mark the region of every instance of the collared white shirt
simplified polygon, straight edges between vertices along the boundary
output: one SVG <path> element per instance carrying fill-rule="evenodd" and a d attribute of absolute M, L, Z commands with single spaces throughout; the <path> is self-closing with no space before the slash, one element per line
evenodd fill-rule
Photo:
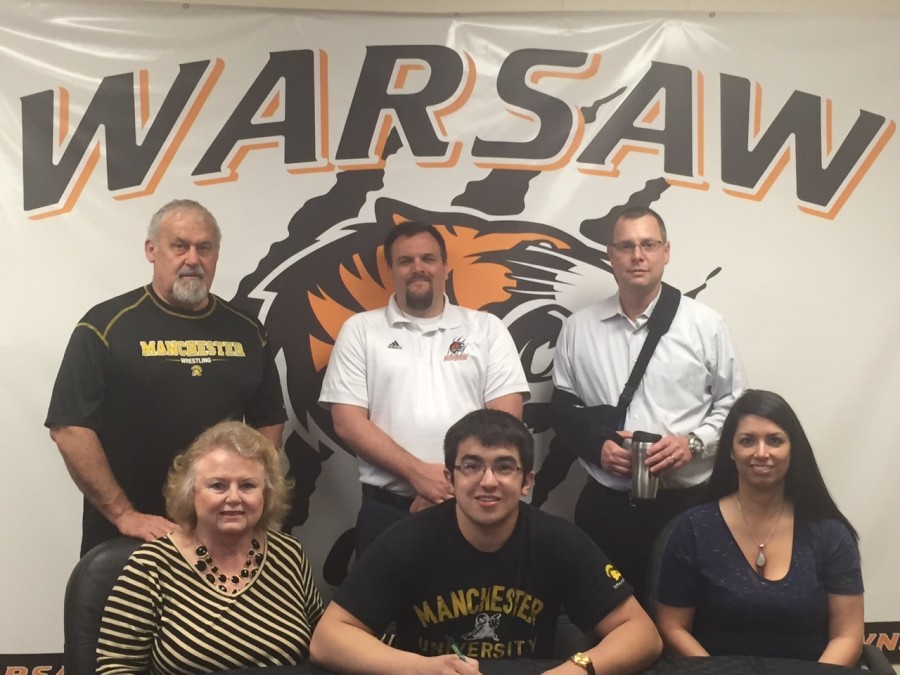
<path fill-rule="evenodd" d="M 503 323 L 495 315 L 452 305 L 445 295 L 443 312 L 438 320 L 422 322 L 404 315 L 393 296 L 386 307 L 355 315 L 346 321 L 337 338 L 323 382 L 319 403 L 327 407 L 334 402 L 367 408 L 371 421 L 408 452 L 427 462 L 444 464 L 443 439 L 448 428 L 468 412 L 484 407 L 485 402 L 514 393 L 521 393 L 527 401 L 530 390 L 514 341 Z M 360 481 L 408 496 L 415 495 L 412 487 L 402 479 L 359 458 Z"/>
<path fill-rule="evenodd" d="M 627 412 L 625 430 L 684 436 L 693 432 L 707 444 L 703 457 L 694 458 L 682 468 L 663 473 L 660 486 L 669 488 L 688 487 L 704 482 L 710 475 L 718 437 L 727 412 L 746 386 L 743 371 L 723 318 L 712 309 L 690 298 L 682 296 L 679 307 L 668 332 L 660 339 Z M 660 296 L 633 322 L 623 313 L 617 293 L 599 303 L 580 310 L 567 319 L 559 336 L 554 361 L 553 380 L 556 387 L 576 395 L 589 406 L 604 404 L 616 405 L 648 334 L 648 319 Z M 622 491 L 630 489 L 630 478 L 611 475 L 597 465 L 580 460 L 589 475 L 605 486 Z"/>

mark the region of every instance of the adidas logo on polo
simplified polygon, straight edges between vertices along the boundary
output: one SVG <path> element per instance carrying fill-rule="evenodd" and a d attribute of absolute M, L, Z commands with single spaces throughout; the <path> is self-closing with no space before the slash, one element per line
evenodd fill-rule
<path fill-rule="evenodd" d="M 402 350 L 402 348 L 396 340 L 392 342 L 386 347 L 389 349 L 393 349 Z"/>

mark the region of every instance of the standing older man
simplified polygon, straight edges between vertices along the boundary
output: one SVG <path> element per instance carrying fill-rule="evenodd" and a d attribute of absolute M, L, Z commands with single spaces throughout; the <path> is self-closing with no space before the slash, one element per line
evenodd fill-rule
<path fill-rule="evenodd" d="M 46 423 L 73 479 L 85 497 L 81 554 L 117 533 L 149 541 L 177 528 L 165 515 L 162 490 L 172 458 L 206 428 L 226 418 L 244 420 L 280 446 L 285 417 L 281 385 L 261 322 L 209 292 L 216 270 L 221 236 L 217 221 L 207 209 L 192 200 L 175 200 L 165 205 L 151 218 L 144 254 L 153 267 L 152 283 L 93 307 L 75 327 L 56 380 Z"/>
<path fill-rule="evenodd" d="M 667 521 L 696 502 L 710 473 L 718 435 L 729 409 L 744 388 L 743 372 L 722 316 L 690 298 L 682 297 L 667 332 L 660 338 L 621 425 L 606 429 L 600 436 L 575 436 L 569 418 L 556 416 L 553 426 L 579 456 L 590 477 L 576 505 L 575 520 L 611 558 L 638 592 L 642 591 L 652 541 Z M 616 405 L 648 335 L 651 313 L 664 306 L 662 276 L 671 251 L 663 219 L 650 208 L 636 207 L 624 210 L 615 222 L 607 249 L 619 293 L 573 314 L 566 322 L 557 341 L 553 376 L 556 389 L 580 399 L 585 406 Z M 638 430 L 660 434 L 663 438 L 649 448 L 647 463 L 660 478 L 660 491 L 655 501 L 642 503 L 629 499 L 632 457 L 626 441 Z"/>
<path fill-rule="evenodd" d="M 384 253 L 395 289 L 387 307 L 355 315 L 346 321 L 338 336 L 321 389 L 320 402 L 331 409 L 336 434 L 358 455 L 363 498 L 356 529 L 358 555 L 387 527 L 412 512 L 453 497 L 453 488 L 445 476 L 442 461 L 442 440 L 449 426 L 467 412 L 484 407 L 503 410 L 519 417 L 530 390 L 514 343 L 501 320 L 490 314 L 452 305 L 444 292 L 449 273 L 445 241 L 432 225 L 408 221 L 394 227 L 384 242 Z"/>

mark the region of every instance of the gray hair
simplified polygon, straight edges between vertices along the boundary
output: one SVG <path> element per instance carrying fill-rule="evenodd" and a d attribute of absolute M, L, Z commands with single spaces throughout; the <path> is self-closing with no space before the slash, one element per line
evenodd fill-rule
<path fill-rule="evenodd" d="M 216 246 L 220 245 L 221 239 L 221 231 L 215 218 L 208 209 L 196 201 L 188 199 L 174 199 L 166 204 L 161 208 L 152 216 L 147 232 L 147 239 L 155 244 L 159 244 L 160 228 L 161 221 L 168 215 L 176 211 L 194 210 L 200 213 L 213 230 L 213 234 Z"/>

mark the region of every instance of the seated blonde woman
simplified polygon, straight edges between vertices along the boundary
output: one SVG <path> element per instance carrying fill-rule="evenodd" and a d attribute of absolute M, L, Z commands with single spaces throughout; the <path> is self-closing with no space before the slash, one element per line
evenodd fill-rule
<path fill-rule="evenodd" d="M 186 451 L 175 459 L 164 491 L 169 515 L 183 529 L 142 546 L 132 555 L 110 595 L 103 615 L 97 653 L 98 672 L 107 675 L 122 673 L 205 673 L 238 668 L 295 664 L 307 658 L 310 638 L 324 608 L 307 559 L 298 540 L 277 530 L 288 510 L 291 483 L 285 479 L 279 451 L 261 434 L 241 422 L 223 422 L 202 433 Z"/>
<path fill-rule="evenodd" d="M 668 653 L 691 656 L 743 654 L 812 660 L 849 666 L 856 663 L 863 644 L 863 588 L 856 532 L 834 503 L 822 479 L 809 442 L 793 410 L 778 394 L 750 389 L 734 404 L 723 426 L 719 448 L 709 485 L 710 501 L 684 513 L 671 536 L 664 556 L 659 588 L 658 625 Z"/>

